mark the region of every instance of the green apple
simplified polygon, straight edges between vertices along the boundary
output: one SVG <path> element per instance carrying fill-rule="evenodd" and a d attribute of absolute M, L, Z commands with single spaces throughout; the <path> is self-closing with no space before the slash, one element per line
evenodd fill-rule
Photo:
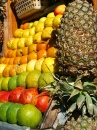
<path fill-rule="evenodd" d="M 55 29 L 58 28 L 61 21 L 62 15 L 60 14 L 58 15 L 56 15 L 53 20 L 53 26 Z"/>

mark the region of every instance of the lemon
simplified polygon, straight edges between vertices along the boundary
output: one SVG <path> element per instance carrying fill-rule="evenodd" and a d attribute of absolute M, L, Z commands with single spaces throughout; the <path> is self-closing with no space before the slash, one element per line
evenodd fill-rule
<path fill-rule="evenodd" d="M 15 103 L 10 106 L 9 107 L 6 113 L 7 122 L 13 124 L 17 124 L 17 111 L 24 105 L 17 103 Z"/>
<path fill-rule="evenodd" d="M 37 127 L 39 124 L 42 118 L 42 113 L 34 106 L 30 104 L 25 104 L 27 105 L 24 105 L 19 109 L 17 113 L 17 117 L 18 125 L 25 126 L 27 126 L 33 129 Z"/>
<path fill-rule="evenodd" d="M 17 80 L 17 86 L 21 86 L 26 87 L 26 78 L 29 72 L 25 71 L 26 72 L 22 72 L 22 73 L 18 75 Z"/>
<path fill-rule="evenodd" d="M 9 79 L 8 84 L 8 90 L 12 90 L 17 87 L 17 79 L 18 75 L 14 75 L 16 76 L 13 76 Z"/>
<path fill-rule="evenodd" d="M 50 72 L 45 72 L 41 74 L 38 81 L 39 88 L 42 88 L 47 85 L 50 84 L 50 83 L 55 81 L 54 78 Z"/>
<path fill-rule="evenodd" d="M 5 77 L 2 81 L 1 86 L 1 90 L 5 90 L 8 91 L 8 85 L 9 79 L 12 77 Z"/>
<path fill-rule="evenodd" d="M 38 80 L 41 74 L 41 72 L 37 70 L 34 70 L 30 72 L 29 73 L 27 76 L 26 80 L 27 88 L 29 88 L 33 87 L 38 88 Z"/>
<path fill-rule="evenodd" d="M 7 121 L 6 114 L 7 111 L 9 107 L 10 106 L 14 103 L 10 102 L 5 102 L 7 103 L 3 103 L 0 107 L 0 121 L 2 121 L 6 122 Z"/>

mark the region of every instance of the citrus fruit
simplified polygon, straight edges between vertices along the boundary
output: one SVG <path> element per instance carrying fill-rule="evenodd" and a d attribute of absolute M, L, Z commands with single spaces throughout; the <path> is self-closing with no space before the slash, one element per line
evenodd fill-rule
<path fill-rule="evenodd" d="M 3 72 L 4 68 L 8 65 L 5 64 L 0 64 L 0 76 L 3 76 Z"/>
<path fill-rule="evenodd" d="M 37 61 L 37 59 L 33 59 L 31 60 L 27 63 L 26 70 L 29 72 L 35 69 L 34 68 L 34 67 Z"/>
<path fill-rule="evenodd" d="M 3 79 L 4 79 L 3 75 L 1 78 L 0 76 L 0 92 L 1 90 L 1 85 Z"/>
<path fill-rule="evenodd" d="M 8 84 L 10 77 L 5 77 L 2 81 L 1 86 L 1 90 L 5 90 L 8 91 Z"/>
<path fill-rule="evenodd" d="M 7 111 L 9 107 L 10 106 L 14 103 L 10 102 L 5 102 L 7 103 L 3 103 L 0 107 L 0 121 L 2 121 L 6 122 L 7 121 L 6 114 Z"/>
<path fill-rule="evenodd" d="M 34 66 L 34 69 L 37 70 L 41 71 L 41 66 L 44 59 L 45 58 L 41 58 L 37 60 Z"/>
<path fill-rule="evenodd" d="M 51 83 L 52 82 L 54 82 L 54 78 L 50 72 L 45 72 L 41 73 L 41 74 L 39 78 L 38 83 L 38 84 L 40 88 L 41 88 Z"/>
<path fill-rule="evenodd" d="M 37 52 L 37 59 L 44 58 L 42 57 L 46 58 L 47 56 L 47 51 L 44 49 L 43 49 Z"/>
<path fill-rule="evenodd" d="M 22 73 L 18 75 L 17 80 L 17 86 L 21 86 L 26 87 L 26 78 L 29 72 L 25 71 L 26 72 L 22 72 Z"/>
<path fill-rule="evenodd" d="M 56 59 L 51 57 L 46 57 L 48 58 L 45 58 L 41 66 L 42 73 L 43 72 L 51 72 L 49 71 L 54 72 L 55 72 Z"/>
<path fill-rule="evenodd" d="M 19 74 L 26 71 L 26 68 L 27 64 L 22 64 L 18 66 L 16 72 L 18 76 Z"/>
<path fill-rule="evenodd" d="M 12 90 L 17 87 L 17 79 L 18 75 L 14 75 L 16 76 L 13 76 L 9 79 L 8 84 L 8 89 L 9 91 Z"/>
<path fill-rule="evenodd" d="M 18 125 L 25 126 L 27 126 L 33 129 L 37 127 L 39 124 L 42 118 L 42 113 L 34 106 L 30 104 L 25 104 L 27 105 L 24 105 L 19 109 L 17 113 L 17 117 Z"/>
<path fill-rule="evenodd" d="M 41 74 L 41 72 L 37 70 L 34 70 L 30 72 L 29 73 L 27 76 L 26 80 L 27 88 L 29 88 L 33 87 L 38 88 L 38 80 Z"/>
<path fill-rule="evenodd" d="M 6 113 L 7 122 L 13 124 L 17 124 L 17 111 L 24 105 L 17 103 L 16 103 L 12 104 L 12 105 L 8 107 L 8 109 Z"/>

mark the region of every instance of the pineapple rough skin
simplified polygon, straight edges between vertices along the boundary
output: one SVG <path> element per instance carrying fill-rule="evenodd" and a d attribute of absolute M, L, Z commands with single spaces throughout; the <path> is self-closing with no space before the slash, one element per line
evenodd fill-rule
<path fill-rule="evenodd" d="M 68 4 L 61 20 L 60 26 L 59 27 L 56 32 L 56 47 L 58 50 L 57 54 L 58 62 L 60 63 L 59 68 L 59 73 L 62 74 L 62 73 L 65 74 L 76 76 L 82 74 L 87 71 L 87 72 L 90 76 L 92 73 L 94 77 L 97 76 L 97 14 L 94 9 L 92 4 L 91 4 L 85 0 L 83 1 L 79 0 L 75 0 L 75 1 Z"/>

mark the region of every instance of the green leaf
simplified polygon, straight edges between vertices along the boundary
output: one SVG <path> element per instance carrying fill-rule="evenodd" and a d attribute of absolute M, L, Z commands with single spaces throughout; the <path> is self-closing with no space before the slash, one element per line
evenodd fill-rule
<path fill-rule="evenodd" d="M 87 92 L 84 92 L 84 93 L 86 97 L 86 102 L 88 113 L 91 115 L 93 115 L 93 107 L 92 98 L 90 96 Z"/>
<path fill-rule="evenodd" d="M 70 96 L 68 100 L 69 100 L 76 95 L 78 95 L 80 91 L 78 89 L 74 89 Z"/>
<path fill-rule="evenodd" d="M 76 103 L 77 102 L 73 103 L 67 111 L 66 114 L 71 113 L 76 109 Z"/>
<path fill-rule="evenodd" d="M 77 99 L 77 103 L 78 109 L 81 108 L 81 107 L 85 101 L 85 96 L 83 95 L 81 93 Z"/>
<path fill-rule="evenodd" d="M 74 84 L 75 87 L 79 89 L 83 89 L 82 81 L 81 80 L 77 80 Z"/>
<path fill-rule="evenodd" d="M 85 107 L 87 106 L 83 105 L 82 110 L 82 115 L 84 116 L 86 113 L 87 108 Z"/>
<path fill-rule="evenodd" d="M 95 90 L 96 90 L 97 85 L 93 83 L 88 82 L 84 82 L 83 84 L 83 88 L 88 91 Z"/>
<path fill-rule="evenodd" d="M 93 105 L 94 111 L 94 115 L 96 115 L 97 117 L 97 105 Z"/>

